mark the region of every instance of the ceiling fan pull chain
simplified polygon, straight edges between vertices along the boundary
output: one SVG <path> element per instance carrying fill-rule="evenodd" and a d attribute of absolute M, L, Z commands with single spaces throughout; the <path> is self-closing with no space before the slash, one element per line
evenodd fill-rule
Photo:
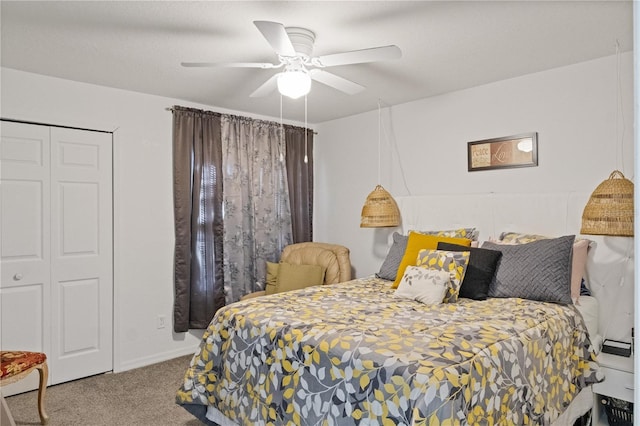
<path fill-rule="evenodd" d="M 308 163 L 307 148 L 307 137 L 308 133 L 307 124 L 307 95 L 305 95 L 305 112 L 304 110 L 305 115 L 305 119 L 304 138 L 305 150 L 304 163 L 306 164 Z"/>
<path fill-rule="evenodd" d="M 283 145 L 285 137 L 284 138 L 283 117 L 283 97 L 284 96 L 280 95 L 280 123 L 279 154 L 279 158 L 280 162 L 283 162 L 284 158 L 283 151 Z"/>

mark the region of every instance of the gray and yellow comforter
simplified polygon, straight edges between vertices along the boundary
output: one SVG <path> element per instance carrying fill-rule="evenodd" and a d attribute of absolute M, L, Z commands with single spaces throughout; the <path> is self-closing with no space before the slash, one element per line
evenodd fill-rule
<path fill-rule="evenodd" d="M 582 388 L 601 379 L 582 317 L 574 307 L 519 299 L 460 300 L 456 303 L 431 306 L 394 297 L 389 281 L 367 278 L 334 285 L 316 287 L 238 302 L 221 309 L 212 320 L 177 394 L 177 402 L 202 419 L 207 406 L 213 406 L 230 419 L 242 425 L 344 425 L 357 424 L 398 425 L 514 424 L 547 425 L 557 418 Z"/>

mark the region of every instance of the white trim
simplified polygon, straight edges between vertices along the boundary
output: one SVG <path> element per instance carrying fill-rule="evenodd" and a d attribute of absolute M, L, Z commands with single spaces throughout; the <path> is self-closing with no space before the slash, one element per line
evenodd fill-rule
<path fill-rule="evenodd" d="M 119 256 L 120 252 L 121 239 L 119 238 L 120 228 L 120 215 L 116 213 L 120 212 L 120 196 L 121 192 L 120 175 L 118 172 L 120 148 L 118 135 L 115 130 L 112 134 L 112 251 L 113 283 L 112 293 L 113 297 L 112 310 L 113 310 L 112 333 L 113 340 L 112 347 L 113 352 L 112 359 L 112 368 L 114 372 L 119 370 L 121 361 L 121 352 L 120 316 L 120 288 L 119 283 L 121 283 L 120 273 L 121 269 Z"/>
<path fill-rule="evenodd" d="M 151 356 L 134 359 L 121 364 L 118 369 L 114 369 L 114 373 L 122 372 L 133 369 L 147 366 L 179 357 L 187 355 L 192 355 L 199 349 L 197 345 L 194 347 L 180 348 L 155 354 Z"/>

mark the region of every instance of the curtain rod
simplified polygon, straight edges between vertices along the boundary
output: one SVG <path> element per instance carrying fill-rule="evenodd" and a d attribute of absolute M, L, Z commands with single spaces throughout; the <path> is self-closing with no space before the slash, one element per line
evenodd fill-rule
<path fill-rule="evenodd" d="M 198 110 L 198 111 L 207 112 L 215 114 L 223 114 L 217 112 L 211 111 L 207 111 L 194 108 L 182 107 L 179 108 Z M 164 109 L 167 111 L 171 111 L 171 112 L 175 111 L 175 107 L 168 107 Z M 304 127 L 287 124 L 287 126 L 296 127 L 303 129 L 304 129 Z M 314 135 L 318 135 L 318 132 L 314 130 L 312 131 Z M 280 123 L 276 123 L 275 121 L 272 122 L 280 126 Z M 261 120 L 264 121 L 272 121 L 270 120 Z M 246 118 L 250 118 L 252 117 L 248 117 Z M 232 115 L 234 114 L 229 114 Z"/>

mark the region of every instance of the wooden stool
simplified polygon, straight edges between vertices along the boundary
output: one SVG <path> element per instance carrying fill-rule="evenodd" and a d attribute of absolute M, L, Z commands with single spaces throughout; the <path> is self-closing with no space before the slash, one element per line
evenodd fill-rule
<path fill-rule="evenodd" d="M 18 381 L 24 378 L 34 370 L 38 370 L 39 374 L 38 408 L 41 424 L 45 425 L 48 421 L 48 416 L 45 411 L 44 404 L 44 400 L 48 377 L 48 368 L 45 354 L 39 352 L 17 351 L 0 351 L 0 386 L 7 385 Z"/>

